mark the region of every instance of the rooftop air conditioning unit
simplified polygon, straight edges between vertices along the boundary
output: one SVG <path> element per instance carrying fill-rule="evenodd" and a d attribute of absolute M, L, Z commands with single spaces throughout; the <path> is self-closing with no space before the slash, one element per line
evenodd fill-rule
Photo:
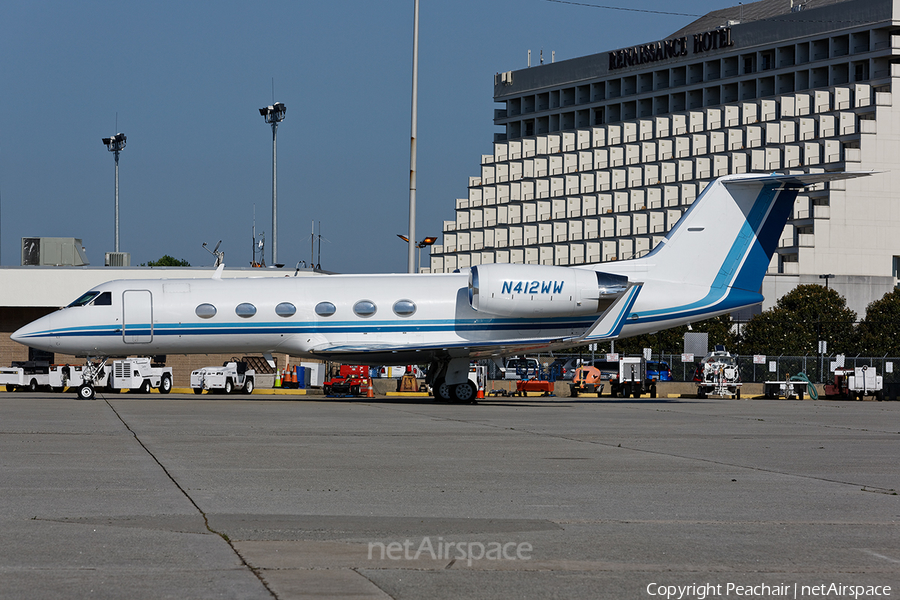
<path fill-rule="evenodd" d="M 126 267 L 130 266 L 130 253 L 122 252 L 107 252 L 105 255 L 105 266 L 122 267 Z"/>

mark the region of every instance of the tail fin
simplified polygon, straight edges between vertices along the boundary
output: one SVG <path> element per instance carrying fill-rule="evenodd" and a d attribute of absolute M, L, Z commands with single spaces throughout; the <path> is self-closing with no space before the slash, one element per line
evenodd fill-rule
<path fill-rule="evenodd" d="M 873 173 L 843 172 L 793 175 L 763 175 L 753 174 L 724 176 L 710 183 L 657 248 L 644 258 L 653 266 L 655 278 L 706 287 L 712 292 L 727 287 L 757 295 L 799 190 L 821 182 L 864 176 Z"/>

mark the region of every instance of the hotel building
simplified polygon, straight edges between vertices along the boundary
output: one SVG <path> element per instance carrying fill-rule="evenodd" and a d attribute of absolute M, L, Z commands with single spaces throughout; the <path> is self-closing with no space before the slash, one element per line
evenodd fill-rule
<path fill-rule="evenodd" d="M 767 172 L 880 171 L 879 175 L 817 186 L 800 194 L 763 283 L 764 310 L 799 283 L 830 283 L 862 318 L 867 304 L 896 286 L 900 267 L 900 144 L 900 107 L 894 108 L 893 84 L 900 79 L 900 6 L 889 0 L 809 0 L 802 4 L 788 0 L 765 0 L 708 13 L 666 39 L 495 75 L 494 100 L 505 107 L 495 110 L 494 123 L 503 130 L 494 135 L 493 152 L 481 157 L 480 173 L 468 179 L 468 197 L 456 200 L 456 219 L 444 221 L 442 242 L 432 247 L 429 272 L 445 272 L 485 263 L 577 265 L 640 257 L 654 248 L 713 178 L 730 173 Z"/>

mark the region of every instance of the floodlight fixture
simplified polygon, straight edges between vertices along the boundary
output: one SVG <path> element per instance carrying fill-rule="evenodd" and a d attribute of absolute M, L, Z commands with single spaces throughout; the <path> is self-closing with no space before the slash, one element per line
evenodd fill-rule
<path fill-rule="evenodd" d="M 421 267 L 421 256 L 421 249 L 433 245 L 437 241 L 437 237 L 430 236 L 425 238 L 421 241 L 415 243 L 415 248 L 419 249 L 418 256 L 419 267 Z M 409 244 L 409 238 L 406 236 L 401 234 L 397 234 L 397 238 L 398 237 Z M 415 268 L 413 272 L 417 272 Z M 409 247 L 412 248 L 412 245 Z"/>
<path fill-rule="evenodd" d="M 286 107 L 282 102 L 277 102 L 272 105 L 259 109 L 260 115 L 264 117 L 267 123 L 276 123 L 280 122 L 284 119 L 286 111 Z"/>
<path fill-rule="evenodd" d="M 271 105 L 259 109 L 259 113 L 272 128 L 273 138 L 272 163 L 273 167 L 272 174 L 272 238 L 271 242 L 272 250 L 272 264 L 277 264 L 277 159 L 277 150 L 276 137 L 278 124 L 284 119 L 286 111 L 286 106 L 280 102 L 276 102 Z"/>
<path fill-rule="evenodd" d="M 106 145 L 109 151 L 114 153 L 115 161 L 115 211 L 114 224 L 115 252 L 119 253 L 119 193 L 118 176 L 119 154 L 125 147 L 126 143 L 126 135 L 120 132 L 110 137 L 102 138 L 102 142 Z"/>

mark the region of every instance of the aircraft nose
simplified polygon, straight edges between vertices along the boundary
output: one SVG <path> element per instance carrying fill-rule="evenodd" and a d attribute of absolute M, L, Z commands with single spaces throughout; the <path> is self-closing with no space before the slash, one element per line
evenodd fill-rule
<path fill-rule="evenodd" d="M 50 346 L 50 342 L 53 330 L 53 314 L 45 316 L 22 327 L 11 334 L 10 339 L 24 345 L 36 348 L 43 349 Z"/>

